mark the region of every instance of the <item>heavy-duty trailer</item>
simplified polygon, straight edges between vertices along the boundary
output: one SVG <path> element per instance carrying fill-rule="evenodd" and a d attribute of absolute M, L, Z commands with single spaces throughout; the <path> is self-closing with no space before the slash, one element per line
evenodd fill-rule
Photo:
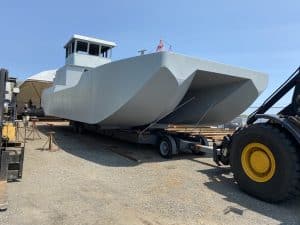
<path fill-rule="evenodd" d="M 295 197 L 300 194 L 300 111 L 300 66 L 261 106 L 248 117 L 247 125 L 236 130 L 233 135 L 224 137 L 222 143 L 218 145 L 214 144 L 214 161 L 218 164 L 230 165 L 235 179 L 242 190 L 260 199 L 270 202 L 278 202 Z M 294 90 L 291 103 L 282 110 L 276 115 L 265 114 L 269 109 L 293 88 Z"/>
<path fill-rule="evenodd" d="M 209 143 L 205 136 L 199 134 L 195 134 L 187 133 L 177 132 L 173 130 L 168 130 L 167 126 L 158 124 L 152 124 L 151 126 L 134 128 L 135 129 L 105 129 L 97 125 L 91 125 L 75 121 L 71 121 L 70 124 L 73 128 L 76 133 L 81 133 L 85 130 L 91 130 L 98 133 L 118 139 L 134 143 L 143 144 L 154 145 L 158 147 L 159 153 L 162 157 L 166 158 L 170 158 L 175 155 L 181 152 L 191 152 L 200 155 L 205 154 L 201 150 L 204 146 L 208 147 Z"/>

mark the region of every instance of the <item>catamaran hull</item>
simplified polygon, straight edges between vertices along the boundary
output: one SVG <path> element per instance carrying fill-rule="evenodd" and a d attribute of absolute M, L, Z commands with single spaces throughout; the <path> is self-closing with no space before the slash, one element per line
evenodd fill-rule
<path fill-rule="evenodd" d="M 96 124 L 109 128 L 127 128 L 146 125 L 153 123 L 203 125 L 221 124 L 229 121 L 243 112 L 249 107 L 266 87 L 267 83 L 267 76 L 261 73 L 204 60 L 196 59 L 169 52 L 160 52 L 131 58 L 113 62 L 94 68 L 85 68 L 76 66 L 66 65 L 58 71 L 53 86 L 45 91 L 42 96 L 42 104 L 45 114 L 90 124 Z"/>

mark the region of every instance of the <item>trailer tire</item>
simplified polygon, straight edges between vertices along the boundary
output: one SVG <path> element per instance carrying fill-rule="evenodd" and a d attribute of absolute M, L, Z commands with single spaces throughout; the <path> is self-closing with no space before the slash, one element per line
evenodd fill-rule
<path fill-rule="evenodd" d="M 164 136 L 160 139 L 158 147 L 160 155 L 164 158 L 166 158 L 170 159 L 172 157 L 173 149 L 171 141 L 169 137 L 168 136 Z"/>
<path fill-rule="evenodd" d="M 230 150 L 230 164 L 236 180 L 240 188 L 247 193 L 267 202 L 280 202 L 291 198 L 299 194 L 300 182 L 300 156 L 297 150 L 297 144 L 287 133 L 271 124 L 259 123 L 250 125 L 247 127 L 243 128 L 233 135 Z"/>

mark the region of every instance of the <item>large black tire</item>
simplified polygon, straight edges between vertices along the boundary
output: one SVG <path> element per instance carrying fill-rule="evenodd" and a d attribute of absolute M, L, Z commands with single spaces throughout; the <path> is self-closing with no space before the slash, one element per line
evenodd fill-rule
<path fill-rule="evenodd" d="M 298 151 L 299 146 L 288 133 L 270 124 L 259 123 L 248 126 L 242 129 L 233 135 L 230 150 L 230 162 L 234 176 L 240 188 L 247 193 L 267 202 L 278 202 L 286 200 L 300 194 L 300 155 Z M 273 154 L 275 161 L 274 174 L 266 181 L 258 181 L 250 178 L 243 168 L 242 161 L 242 153 L 250 143 L 260 143 L 268 147 L 268 148 Z"/>

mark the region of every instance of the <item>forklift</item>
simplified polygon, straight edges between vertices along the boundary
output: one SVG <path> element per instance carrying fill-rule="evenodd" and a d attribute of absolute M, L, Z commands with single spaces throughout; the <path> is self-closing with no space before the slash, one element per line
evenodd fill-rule
<path fill-rule="evenodd" d="M 271 202 L 279 202 L 296 197 L 300 194 L 300 95 L 300 66 L 260 107 L 248 116 L 246 126 L 238 128 L 231 136 L 225 136 L 223 140 L 220 144 L 214 144 L 214 148 L 213 153 L 214 161 L 218 164 L 230 165 L 235 179 L 242 190 L 251 195 L 264 201 Z M 275 115 L 265 113 L 294 87 L 291 103 Z"/>
<path fill-rule="evenodd" d="M 17 130 L 16 123 L 16 97 L 20 90 L 17 87 L 16 78 L 9 78 L 7 69 L 0 69 L 0 211 L 6 210 L 8 205 L 7 196 L 7 181 L 15 181 L 22 178 L 24 156 L 24 152 L 25 144 L 18 141 L 16 135 Z"/>

